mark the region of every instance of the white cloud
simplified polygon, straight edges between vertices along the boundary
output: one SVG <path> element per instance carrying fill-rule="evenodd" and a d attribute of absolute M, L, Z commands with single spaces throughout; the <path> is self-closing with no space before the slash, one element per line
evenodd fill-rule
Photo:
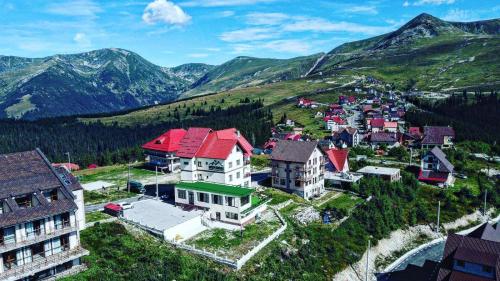
<path fill-rule="evenodd" d="M 102 12 L 102 10 L 97 4 L 92 1 L 88 0 L 75 0 L 77 1 L 62 2 L 58 2 L 52 3 L 47 7 L 47 12 L 54 14 L 68 16 L 86 16 L 95 17 L 97 13 Z"/>
<path fill-rule="evenodd" d="M 235 54 L 240 54 L 247 53 L 251 51 L 255 48 L 255 46 L 251 44 L 234 44 L 236 45 L 232 45 L 233 49 L 232 53 Z"/>
<path fill-rule="evenodd" d="M 74 43 L 75 42 L 82 47 L 90 47 L 91 45 L 91 41 L 89 37 L 84 33 L 79 32 L 78 34 L 77 32 L 73 38 Z"/>
<path fill-rule="evenodd" d="M 311 48 L 311 46 L 307 43 L 303 41 L 297 40 L 275 40 L 263 44 L 262 47 L 276 52 L 283 52 L 299 54 L 304 54 L 309 52 Z"/>
<path fill-rule="evenodd" d="M 226 10 L 227 11 L 222 11 L 219 13 L 219 17 L 225 18 L 227 17 L 231 17 L 235 15 L 235 12 L 234 11 Z"/>
<path fill-rule="evenodd" d="M 416 6 L 427 5 L 437 5 L 448 4 L 452 4 L 456 1 L 454 0 L 420 0 L 415 2 L 412 4 Z"/>
<path fill-rule="evenodd" d="M 473 21 L 477 19 L 476 15 L 472 12 L 467 10 L 454 9 L 450 9 L 447 13 L 443 18 L 445 20 L 449 21 L 462 22 Z"/>
<path fill-rule="evenodd" d="M 221 48 L 211 47 L 207 48 L 204 49 L 211 52 L 217 52 L 221 51 Z"/>
<path fill-rule="evenodd" d="M 247 21 L 248 24 L 253 25 L 275 25 L 283 23 L 285 20 L 289 18 L 289 16 L 285 14 L 281 13 L 251 13 L 246 15 Z"/>
<path fill-rule="evenodd" d="M 411 5 L 410 4 L 408 1 L 406 1 L 403 3 L 403 7 L 407 7 Z"/>
<path fill-rule="evenodd" d="M 390 31 L 390 27 L 376 26 L 371 26 L 348 22 L 340 21 L 342 22 L 333 22 L 320 18 L 304 18 L 294 22 L 283 25 L 283 30 L 287 31 L 296 32 L 304 32 L 308 31 L 315 32 L 347 32 L 367 34 L 371 35 L 375 35 Z"/>
<path fill-rule="evenodd" d="M 193 1 L 188 1 L 180 3 L 181 6 L 192 7 L 217 7 L 232 6 L 253 5 L 261 3 L 268 3 L 276 1 L 277 0 L 191 0 Z"/>
<path fill-rule="evenodd" d="M 169 1 L 165 0 L 155 0 L 147 5 L 142 16 L 142 20 L 148 24 L 154 24 L 160 22 L 176 25 L 182 25 L 187 23 L 191 20 L 191 16 L 187 14 L 177 5 Z"/>
<path fill-rule="evenodd" d="M 376 7 L 374 6 L 355 6 L 347 8 L 346 7 L 345 11 L 351 13 L 361 14 L 374 15 L 378 14 L 378 11 Z"/>
<path fill-rule="evenodd" d="M 222 33 L 219 37 L 222 40 L 228 42 L 237 42 L 252 41 L 272 38 L 278 35 L 278 32 L 270 28 L 260 28 L 246 28 Z"/>
<path fill-rule="evenodd" d="M 204 58 L 209 56 L 208 54 L 204 53 L 193 53 L 186 55 L 191 58 Z"/>

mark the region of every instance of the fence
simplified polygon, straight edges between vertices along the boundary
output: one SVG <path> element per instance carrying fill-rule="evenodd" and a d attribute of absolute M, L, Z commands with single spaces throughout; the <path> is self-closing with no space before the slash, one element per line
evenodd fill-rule
<path fill-rule="evenodd" d="M 115 217 L 111 217 L 113 218 L 110 218 L 102 220 L 91 222 L 85 224 L 85 228 L 93 227 L 96 223 L 106 223 L 115 221 L 118 219 Z"/>

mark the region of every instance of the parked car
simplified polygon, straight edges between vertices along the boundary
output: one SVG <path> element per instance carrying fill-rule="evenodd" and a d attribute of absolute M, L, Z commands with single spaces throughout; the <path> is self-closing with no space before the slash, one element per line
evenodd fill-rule
<path fill-rule="evenodd" d="M 117 204 L 123 209 L 121 210 L 125 210 L 133 208 L 133 205 L 131 203 L 125 202 L 121 202 Z"/>
<path fill-rule="evenodd" d="M 461 173 L 457 173 L 455 176 L 458 178 L 463 179 L 467 179 L 468 178 L 467 175 Z"/>
<path fill-rule="evenodd" d="M 130 192 L 145 194 L 146 190 L 143 184 L 137 181 L 135 181 L 131 180 L 130 182 L 129 180 Z"/>

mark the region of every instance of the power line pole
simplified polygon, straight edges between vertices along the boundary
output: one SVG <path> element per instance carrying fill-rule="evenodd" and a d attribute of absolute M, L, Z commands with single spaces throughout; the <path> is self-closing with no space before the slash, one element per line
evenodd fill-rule
<path fill-rule="evenodd" d="M 487 194 L 488 190 L 486 189 L 485 189 L 484 204 L 484 214 L 483 214 L 486 218 L 487 208 Z"/>
<path fill-rule="evenodd" d="M 130 166 L 131 166 L 129 161 L 128 166 L 128 174 L 127 187 L 129 194 L 130 192 Z"/>
<path fill-rule="evenodd" d="M 366 260 L 365 277 L 365 281 L 368 281 L 368 277 L 369 263 L 369 256 L 371 244 L 371 237 L 369 237 L 368 242 L 367 258 Z"/>
<path fill-rule="evenodd" d="M 72 168 L 71 170 L 71 162 L 70 153 L 68 152 L 64 153 L 68 156 L 68 163 L 67 167 L 70 172 L 71 172 Z"/>
<path fill-rule="evenodd" d="M 440 216 L 440 201 L 438 201 L 438 209 L 437 222 L 436 233 L 440 234 L 439 233 L 439 232 Z"/>
<path fill-rule="evenodd" d="M 158 179 L 158 166 L 155 166 L 155 173 L 156 189 L 156 199 L 160 198 L 159 197 Z"/>

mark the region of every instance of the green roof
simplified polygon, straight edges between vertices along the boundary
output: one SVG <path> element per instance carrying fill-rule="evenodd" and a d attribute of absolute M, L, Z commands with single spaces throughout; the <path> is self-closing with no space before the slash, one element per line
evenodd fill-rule
<path fill-rule="evenodd" d="M 249 195 L 255 191 L 250 188 L 244 188 L 239 186 L 227 185 L 218 184 L 205 182 L 201 182 L 180 182 L 176 184 L 176 187 L 179 188 L 191 190 L 195 190 L 213 193 L 228 195 L 236 196 L 237 197 L 241 197 Z"/>

